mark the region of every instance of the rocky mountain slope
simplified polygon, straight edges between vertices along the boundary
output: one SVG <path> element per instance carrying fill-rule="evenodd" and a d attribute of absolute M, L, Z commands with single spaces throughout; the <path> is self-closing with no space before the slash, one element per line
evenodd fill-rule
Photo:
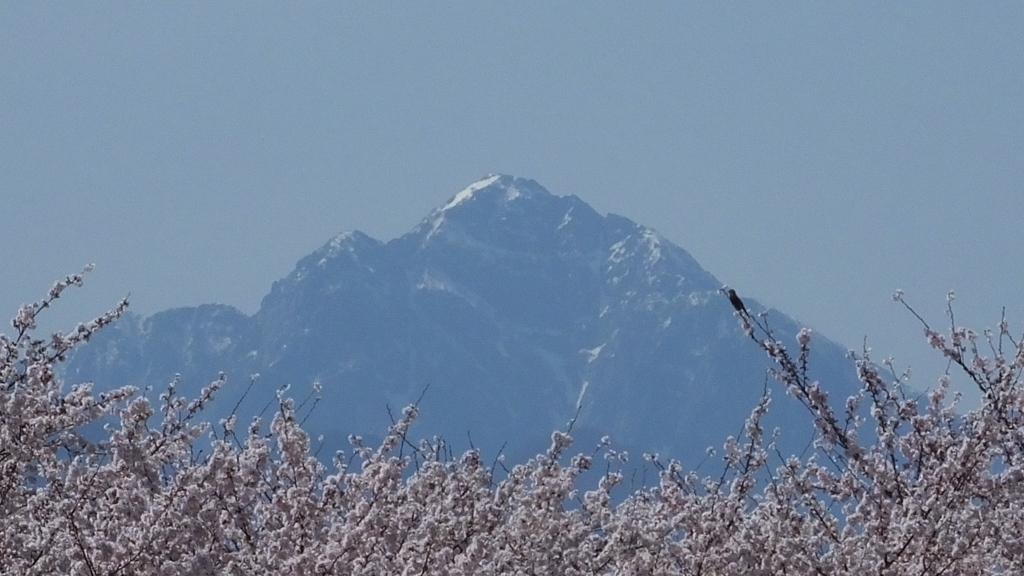
<path fill-rule="evenodd" d="M 68 363 L 66 378 L 114 386 L 128 383 L 161 390 L 176 372 L 182 375 L 182 390 L 193 393 L 223 370 L 231 380 L 211 417 L 231 411 L 254 372 L 262 375 L 239 409 L 242 417 L 261 412 L 280 385 L 291 384 L 290 396 L 303 399 L 314 381 L 322 383 L 322 399 L 308 417 L 306 427 L 336 449 L 350 433 L 378 437 L 389 423 L 388 406 L 395 414 L 422 395 L 421 418 L 413 432 L 419 437 L 444 436 L 458 452 L 471 444 L 493 455 L 502 445 L 509 454 L 533 453 L 546 447 L 551 430 L 562 427 L 579 412 L 573 431 L 584 450 L 605 434 L 621 449 L 679 457 L 695 466 L 709 445 L 719 446 L 727 435 L 736 434 L 765 386 L 767 361 L 741 330 L 728 301 L 717 291 L 722 284 L 683 250 L 654 231 L 619 215 L 601 215 L 576 196 L 554 196 L 535 181 L 496 174 L 474 183 L 431 212 L 413 231 L 385 243 L 358 232 L 344 232 L 298 262 L 292 274 L 274 283 L 256 315 L 248 316 L 228 306 L 210 305 L 164 311 L 145 319 L 129 316 L 100 334 Z M 855 384 L 851 365 L 841 347 L 816 336 L 812 370 L 833 392 L 846 394 Z M 770 420 L 784 428 L 783 446 L 799 451 L 810 438 L 809 417 L 771 381 L 774 394 Z M 797 324 L 780 312 L 771 311 L 771 321 L 785 341 L 792 342 Z M 746 304 L 756 313 L 764 308 L 749 297 Z"/>

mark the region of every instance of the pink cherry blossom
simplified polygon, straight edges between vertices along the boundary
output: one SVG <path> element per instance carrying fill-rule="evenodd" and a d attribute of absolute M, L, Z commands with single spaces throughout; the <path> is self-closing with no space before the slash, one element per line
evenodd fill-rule
<path fill-rule="evenodd" d="M 408 438 L 418 407 L 408 406 L 377 447 L 350 436 L 351 453 L 337 453 L 329 466 L 313 456 L 294 401 L 282 391 L 268 427 L 258 418 L 240 427 L 236 413 L 212 427 L 203 420 L 204 411 L 228 379 L 221 374 L 192 399 L 181 398 L 173 381 L 155 404 L 132 387 L 97 394 L 89 383 L 68 386 L 58 381 L 58 364 L 76 347 L 123 312 L 128 302 L 66 334 L 35 338 L 36 317 L 69 287 L 81 285 L 81 274 L 59 281 L 42 302 L 21 308 L 12 323 L 14 335 L 0 337 L 0 562 L 4 574 L 325 574 L 743 574 L 1024 574 L 1024 338 L 1012 336 L 1004 317 L 982 353 L 976 333 L 952 324 L 947 334 L 932 329 L 900 296 L 896 300 L 922 322 L 927 342 L 954 368 L 923 396 L 907 391 L 904 376 L 884 376 L 866 351 L 854 355 L 862 389 L 848 398 L 831 398 L 828 383 L 808 378 L 811 331 L 800 330 L 795 351 L 780 341 L 761 317 L 739 319 L 746 334 L 771 359 L 778 388 L 767 387 L 739 436 L 723 439 L 713 472 L 699 475 L 676 462 L 645 456 L 658 473 L 652 485 L 629 490 L 621 467 L 629 458 L 604 437 L 597 448 L 573 454 L 570 434 L 556 430 L 547 451 L 508 469 L 502 456 L 470 452 L 450 456 L 442 438 L 414 443 Z M 801 455 L 781 454 L 761 424 L 775 394 L 788 393 L 804 405 L 818 435 L 809 452 Z M 982 406 L 963 414 L 950 388 L 954 377 L 974 384 L 983 394 Z M 585 474 L 597 461 L 602 471 L 596 478 Z"/>

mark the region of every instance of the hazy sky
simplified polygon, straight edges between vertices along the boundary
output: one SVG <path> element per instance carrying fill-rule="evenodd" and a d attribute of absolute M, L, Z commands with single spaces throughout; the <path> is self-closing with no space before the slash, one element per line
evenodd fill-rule
<path fill-rule="evenodd" d="M 923 387 L 945 366 L 927 350 L 915 320 L 889 298 L 898 287 L 937 325 L 945 325 L 945 294 L 955 288 L 958 319 L 977 328 L 996 325 L 1002 306 L 1019 333 L 1024 318 L 1024 3 L 545 3 L 251 3 L 247 2 L 103 3 L 3 2 L 0 11 L 0 310 L 9 318 L 20 304 L 43 295 L 55 279 L 95 261 L 89 284 L 51 317 L 62 329 L 101 311 L 131 291 L 132 309 L 146 315 L 170 307 L 222 301 L 253 313 L 273 281 L 289 273 L 296 261 L 342 230 L 359 229 L 385 241 L 409 230 L 429 211 L 469 183 L 492 171 L 533 178 L 558 195 L 576 194 L 602 212 L 614 212 L 658 229 L 740 293 L 774 306 L 852 348 L 866 337 L 879 358 L 889 354 L 916 368 Z"/>

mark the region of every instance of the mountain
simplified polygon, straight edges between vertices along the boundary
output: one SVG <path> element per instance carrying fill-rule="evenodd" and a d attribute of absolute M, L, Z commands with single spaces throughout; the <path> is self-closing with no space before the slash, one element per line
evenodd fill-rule
<path fill-rule="evenodd" d="M 280 385 L 292 384 L 289 394 L 301 401 L 315 380 L 323 384 L 322 399 L 307 419 L 307 429 L 326 436 L 329 448 L 342 447 L 349 433 L 378 438 L 389 424 L 388 407 L 395 413 L 424 394 L 415 437 L 444 436 L 457 452 L 472 445 L 494 455 L 502 445 L 511 454 L 532 454 L 546 447 L 551 430 L 563 428 L 579 412 L 573 430 L 582 451 L 607 434 L 616 448 L 678 457 L 696 466 L 708 446 L 719 447 L 727 435 L 736 434 L 765 387 L 767 360 L 741 329 L 728 300 L 717 291 L 722 284 L 683 250 L 654 231 L 619 215 L 601 215 L 576 196 L 555 196 L 533 180 L 497 174 L 473 183 L 436 209 L 409 233 L 384 243 L 358 231 L 342 233 L 302 260 L 288 276 L 274 283 L 254 316 L 220 304 L 168 310 L 144 319 L 130 315 L 105 330 L 71 359 L 64 374 L 71 381 L 91 380 L 111 386 L 132 384 L 161 390 L 176 372 L 181 374 L 183 390 L 193 393 L 224 370 L 232 383 L 223 391 L 212 416 L 230 412 L 246 388 L 251 373 L 262 375 L 239 409 L 242 416 L 261 412 Z M 857 383 L 844 349 L 817 336 L 811 370 L 836 393 L 848 393 Z M 783 446 L 801 450 L 810 438 L 810 417 L 774 383 L 770 421 L 784 427 Z M 770 320 L 784 341 L 793 342 L 798 324 L 774 310 Z M 754 314 L 765 308 L 752 299 L 745 298 Z"/>

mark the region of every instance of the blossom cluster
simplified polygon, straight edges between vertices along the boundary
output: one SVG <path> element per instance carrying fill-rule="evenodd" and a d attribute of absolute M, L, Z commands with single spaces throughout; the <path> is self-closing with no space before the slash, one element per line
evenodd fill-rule
<path fill-rule="evenodd" d="M 953 324 L 945 336 L 925 324 L 927 340 L 984 394 L 979 409 L 958 412 L 958 398 L 949 394 L 952 373 L 923 397 L 908 392 L 904 376 L 884 374 L 865 352 L 855 356 L 861 390 L 837 405 L 824 385 L 808 378 L 811 331 L 801 331 L 792 349 L 777 338 L 763 319 L 740 315 L 744 330 L 772 361 L 781 390 L 804 404 L 818 436 L 803 456 L 782 455 L 760 423 L 772 404 L 768 387 L 738 437 L 725 439 L 717 472 L 703 477 L 675 462 L 648 457 L 659 473 L 651 485 L 627 493 L 618 464 L 625 458 L 610 449 L 606 438 L 595 451 L 574 455 L 569 433 L 554 432 L 549 450 L 511 468 L 474 450 L 452 457 L 441 441 L 409 441 L 417 407 L 408 406 L 378 446 L 367 446 L 357 437 L 328 464 L 316 459 L 292 400 L 281 393 L 268 426 L 257 417 L 239 431 L 236 415 L 214 424 L 202 422 L 203 411 L 227 380 L 222 375 L 191 400 L 178 395 L 174 382 L 155 404 L 131 387 L 95 394 L 90 384 L 63 387 L 56 366 L 71 350 L 121 314 L 128 302 L 69 334 L 35 339 L 35 316 L 81 277 L 71 276 L 56 285 L 47 300 L 23 308 L 13 322 L 14 336 L 0 336 L 0 572 L 12 574 L 306 574 L 967 574 L 1024 573 L 1024 364 L 1024 344 L 1010 334 L 1007 322 L 982 336 Z M 592 486 L 584 472 L 600 465 L 606 469 Z"/>

